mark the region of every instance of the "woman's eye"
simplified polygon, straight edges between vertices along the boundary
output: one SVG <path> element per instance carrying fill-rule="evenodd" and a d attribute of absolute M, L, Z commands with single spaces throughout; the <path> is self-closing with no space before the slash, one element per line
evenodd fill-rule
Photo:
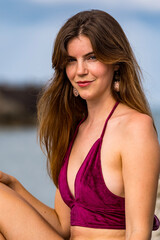
<path fill-rule="evenodd" d="M 67 61 L 69 63 L 73 63 L 71 62 L 77 61 L 73 58 L 68 58 Z"/>
<path fill-rule="evenodd" d="M 96 56 L 94 55 L 92 55 L 87 58 L 90 60 L 96 60 Z"/>

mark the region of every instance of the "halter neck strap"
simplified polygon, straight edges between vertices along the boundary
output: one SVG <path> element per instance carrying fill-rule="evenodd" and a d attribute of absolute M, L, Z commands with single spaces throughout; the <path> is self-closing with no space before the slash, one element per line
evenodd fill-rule
<path fill-rule="evenodd" d="M 114 112 L 119 103 L 120 102 L 116 102 L 112 110 L 108 116 L 105 122 L 103 130 L 101 136 L 101 138 L 103 138 L 107 124 L 109 120 Z"/>

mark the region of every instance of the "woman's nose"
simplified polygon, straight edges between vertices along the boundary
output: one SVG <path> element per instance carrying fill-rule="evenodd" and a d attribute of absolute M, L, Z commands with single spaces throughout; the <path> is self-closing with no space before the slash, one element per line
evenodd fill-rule
<path fill-rule="evenodd" d="M 87 65 L 85 61 L 80 61 L 82 62 L 78 62 L 77 65 L 77 75 L 85 75 L 89 72 L 88 71 Z"/>

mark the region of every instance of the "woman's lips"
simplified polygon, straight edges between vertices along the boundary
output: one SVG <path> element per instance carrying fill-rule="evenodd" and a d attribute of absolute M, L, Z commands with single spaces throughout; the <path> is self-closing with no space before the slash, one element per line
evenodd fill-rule
<path fill-rule="evenodd" d="M 80 81 L 76 83 L 81 87 L 85 87 L 91 84 L 93 81 Z"/>

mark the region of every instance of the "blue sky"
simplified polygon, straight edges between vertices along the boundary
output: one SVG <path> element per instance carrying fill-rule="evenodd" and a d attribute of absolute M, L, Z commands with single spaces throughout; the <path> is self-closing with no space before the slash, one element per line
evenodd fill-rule
<path fill-rule="evenodd" d="M 109 13 L 116 18 L 123 28 L 129 40 L 144 74 L 144 88 L 151 105 L 160 106 L 160 96 L 159 92 L 160 88 L 160 0 L 103 0 L 51 0 L 0 0 L 0 83 L 4 82 L 8 84 L 13 84 L 44 83 L 52 76 L 53 72 L 51 65 L 51 58 L 54 39 L 58 30 L 69 17 L 81 10 L 95 9 L 100 9 Z"/>

